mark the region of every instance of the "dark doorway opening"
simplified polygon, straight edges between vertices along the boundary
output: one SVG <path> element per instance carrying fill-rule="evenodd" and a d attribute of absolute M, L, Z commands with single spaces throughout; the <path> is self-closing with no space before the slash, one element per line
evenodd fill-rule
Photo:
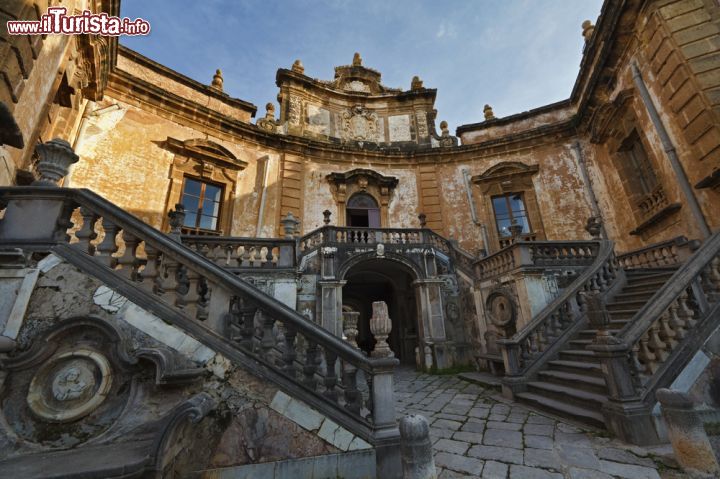
<path fill-rule="evenodd" d="M 353 227 L 363 227 L 378 228 L 381 226 L 380 221 L 380 211 L 377 203 L 373 197 L 366 193 L 357 193 L 351 197 L 347 203 L 346 212 L 346 225 Z"/>
<path fill-rule="evenodd" d="M 417 308 L 414 289 L 412 285 L 414 277 L 409 269 L 393 261 L 372 259 L 351 268 L 345 276 L 347 282 L 343 288 L 343 309 L 359 312 L 357 341 L 360 348 L 368 353 L 373 350 L 376 342 L 369 325 L 372 314 L 372 302 L 377 301 L 385 301 L 392 321 L 392 328 L 388 342 L 396 357 L 404 364 L 415 365 L 415 349 L 418 343 Z"/>

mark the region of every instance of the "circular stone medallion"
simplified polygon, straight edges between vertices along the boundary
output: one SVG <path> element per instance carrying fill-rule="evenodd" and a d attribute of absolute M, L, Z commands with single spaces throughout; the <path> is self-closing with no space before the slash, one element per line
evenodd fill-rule
<path fill-rule="evenodd" d="M 33 413 L 42 419 L 52 422 L 71 422 L 87 415 L 96 409 L 106 399 L 112 384 L 112 377 L 110 364 L 104 356 L 94 351 L 86 349 L 78 349 L 56 355 L 48 360 L 37 372 L 31 382 L 27 398 L 28 404 Z"/>

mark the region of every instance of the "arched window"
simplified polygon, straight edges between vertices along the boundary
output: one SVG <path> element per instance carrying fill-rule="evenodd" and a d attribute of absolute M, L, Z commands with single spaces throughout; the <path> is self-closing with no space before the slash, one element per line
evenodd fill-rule
<path fill-rule="evenodd" d="M 346 208 L 346 225 L 354 227 L 361 227 L 380 228 L 380 210 L 377 201 L 370 195 L 366 193 L 357 193 L 348 200 Z"/>

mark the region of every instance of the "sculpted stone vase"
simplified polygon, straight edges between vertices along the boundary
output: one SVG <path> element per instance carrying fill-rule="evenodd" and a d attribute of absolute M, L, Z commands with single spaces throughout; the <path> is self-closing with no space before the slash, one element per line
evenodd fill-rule
<path fill-rule="evenodd" d="M 40 144 L 36 146 L 36 151 L 39 157 L 36 168 L 40 175 L 39 179 L 33 182 L 33 186 L 57 186 L 60 180 L 68 174 L 70 166 L 78 161 L 79 157 L 74 152 L 70 144 L 64 140 L 57 138 L 45 143 Z"/>
<path fill-rule="evenodd" d="M 342 313 L 343 317 L 344 333 L 347 340 L 352 346 L 357 348 L 357 344 L 356 339 L 358 332 L 357 326 L 358 322 L 359 312 L 350 311 L 346 311 Z"/>
<path fill-rule="evenodd" d="M 370 329 L 377 342 L 371 356 L 379 358 L 388 357 L 393 357 L 394 353 L 390 349 L 387 340 L 392 328 L 392 323 L 388 311 L 387 304 L 382 301 L 372 303 L 373 314 L 370 320 Z"/>

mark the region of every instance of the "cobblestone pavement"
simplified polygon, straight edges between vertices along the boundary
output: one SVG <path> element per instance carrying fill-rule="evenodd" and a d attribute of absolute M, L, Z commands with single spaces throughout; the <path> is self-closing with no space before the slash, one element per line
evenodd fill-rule
<path fill-rule="evenodd" d="M 628 445 L 603 437 L 599 433 L 581 429 L 569 423 L 536 413 L 520 405 L 505 401 L 496 390 L 469 383 L 455 376 L 440 376 L 423 374 L 403 367 L 396 373 L 395 382 L 398 417 L 408 414 L 421 414 L 429 420 L 436 467 L 441 479 L 458 478 L 563 479 L 605 479 L 616 478 L 639 479 L 655 479 L 677 477 L 672 459 L 668 459 L 669 447 L 650 450 Z"/>

